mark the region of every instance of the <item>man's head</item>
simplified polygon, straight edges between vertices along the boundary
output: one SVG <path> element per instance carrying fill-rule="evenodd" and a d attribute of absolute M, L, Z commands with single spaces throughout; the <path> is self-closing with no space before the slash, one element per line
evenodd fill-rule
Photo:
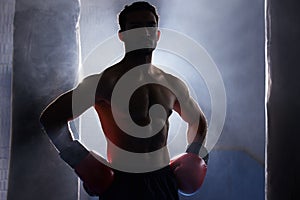
<path fill-rule="evenodd" d="M 155 49 L 160 36 L 160 32 L 158 29 L 158 16 L 155 7 L 146 2 L 136 2 L 130 5 L 126 5 L 124 9 L 120 12 L 119 17 L 119 21 L 120 27 L 119 36 L 120 40 L 124 42 L 125 46 L 126 52 L 135 51 L 139 50 L 139 52 L 150 53 Z"/>
<path fill-rule="evenodd" d="M 118 20 L 119 20 L 120 32 L 127 30 L 126 24 L 127 22 L 127 18 L 129 14 L 134 12 L 141 11 L 147 11 L 153 14 L 154 17 L 156 21 L 156 27 L 158 24 L 159 16 L 158 16 L 156 8 L 147 2 L 141 1 L 137 1 L 139 2 L 135 2 L 130 5 L 126 5 L 123 10 L 119 13 Z"/>

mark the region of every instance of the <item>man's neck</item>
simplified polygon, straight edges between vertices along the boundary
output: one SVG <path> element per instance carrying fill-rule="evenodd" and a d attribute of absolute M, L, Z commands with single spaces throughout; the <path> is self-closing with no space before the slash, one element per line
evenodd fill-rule
<path fill-rule="evenodd" d="M 152 51 L 147 52 L 140 50 L 136 51 L 134 51 L 128 52 L 126 53 L 123 59 L 123 61 L 129 68 L 133 68 L 138 66 L 141 65 L 147 64 L 151 65 L 152 59 Z"/>

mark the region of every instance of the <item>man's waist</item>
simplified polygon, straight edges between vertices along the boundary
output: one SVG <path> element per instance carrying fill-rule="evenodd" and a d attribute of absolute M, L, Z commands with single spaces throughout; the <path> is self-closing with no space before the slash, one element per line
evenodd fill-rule
<path fill-rule="evenodd" d="M 170 161 L 169 153 L 167 147 L 164 147 L 156 151 L 145 153 L 136 153 L 127 151 L 122 149 L 118 147 L 113 144 L 109 144 L 111 145 L 108 145 L 108 160 L 112 167 L 118 170 L 123 171 L 135 173 L 145 172 L 160 169 L 168 165 Z"/>

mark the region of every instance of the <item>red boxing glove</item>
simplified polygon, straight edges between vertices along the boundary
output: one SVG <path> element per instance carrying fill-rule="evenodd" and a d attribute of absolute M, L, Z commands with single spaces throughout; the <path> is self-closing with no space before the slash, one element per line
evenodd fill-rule
<path fill-rule="evenodd" d="M 171 158 L 170 164 L 178 184 L 179 190 L 186 194 L 190 194 L 196 192 L 201 186 L 204 180 L 207 170 L 207 166 L 203 159 L 196 154 L 192 153 L 185 153 L 177 156 L 172 159 Z"/>
<path fill-rule="evenodd" d="M 112 183 L 114 179 L 114 173 L 112 169 L 103 163 L 103 162 L 107 162 L 105 159 L 95 153 L 91 151 L 90 151 L 87 156 L 74 167 L 75 171 L 80 178 L 83 182 L 83 185 L 86 190 L 90 195 L 94 196 L 98 196 L 102 194 L 109 188 Z"/>

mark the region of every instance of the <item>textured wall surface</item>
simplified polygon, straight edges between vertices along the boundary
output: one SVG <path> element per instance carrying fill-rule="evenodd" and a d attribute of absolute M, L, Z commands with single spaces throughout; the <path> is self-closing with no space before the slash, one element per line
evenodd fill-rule
<path fill-rule="evenodd" d="M 13 44 L 13 22 L 15 6 L 15 0 L 6 0 L 4 1 L 0 1 L 0 200 L 5 200 L 7 196 L 8 179 L 9 167 L 10 143 L 11 123 L 11 88 L 12 66 Z"/>
<path fill-rule="evenodd" d="M 75 0 L 50 0 L 46 1 L 32 0 L 17 0 L 15 9 L 14 26 L 13 89 L 12 108 L 12 127 L 11 160 L 9 177 L 8 198 L 10 200 L 22 199 L 27 200 L 39 200 L 37 199 L 50 200 L 56 199 L 63 200 L 76 200 L 78 197 L 78 181 L 71 168 L 64 163 L 59 157 L 57 152 L 51 144 L 48 138 L 42 131 L 39 121 L 39 117 L 43 109 L 56 97 L 67 90 L 73 87 L 76 82 L 79 57 L 77 26 L 79 11 L 79 1 Z"/>

